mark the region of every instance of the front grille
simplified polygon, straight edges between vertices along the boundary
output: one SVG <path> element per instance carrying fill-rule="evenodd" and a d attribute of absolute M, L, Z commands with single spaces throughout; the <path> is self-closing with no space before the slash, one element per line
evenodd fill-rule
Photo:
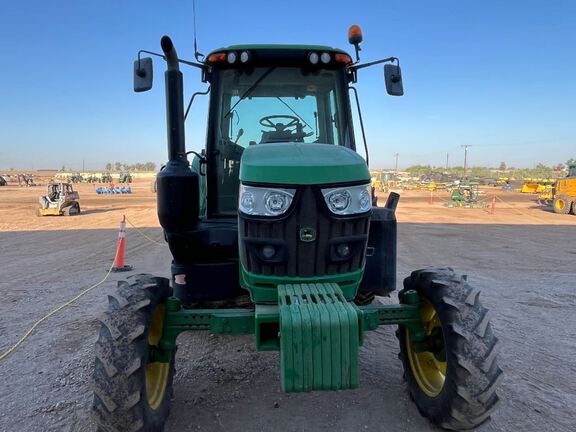
<path fill-rule="evenodd" d="M 363 265 L 370 220 L 370 213 L 348 217 L 337 217 L 330 213 L 319 189 L 311 187 L 302 187 L 297 192 L 292 206 L 287 215 L 279 219 L 255 218 L 240 214 L 239 225 L 240 259 L 245 269 L 249 272 L 261 275 L 295 277 L 308 277 L 332 275 L 350 272 L 360 269 Z M 349 245 L 351 252 L 349 258 L 343 259 L 333 252 L 340 242 Z M 312 229 L 316 235 L 315 241 L 306 242 L 301 240 L 300 231 L 304 228 Z M 267 245 L 272 245 L 277 251 L 273 259 L 265 259 L 260 250 Z"/>

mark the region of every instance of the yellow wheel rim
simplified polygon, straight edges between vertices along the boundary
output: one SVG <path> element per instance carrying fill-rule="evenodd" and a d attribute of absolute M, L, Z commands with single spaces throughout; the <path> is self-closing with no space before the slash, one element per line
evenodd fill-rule
<path fill-rule="evenodd" d="M 147 399 L 149 405 L 153 410 L 157 409 L 163 401 L 168 381 L 170 367 L 169 363 L 154 362 L 146 365 L 145 372 L 145 379 Z M 164 304 L 160 304 L 154 309 L 148 335 L 148 344 L 152 346 L 157 346 L 162 335 L 163 325 L 165 313 L 165 308 Z"/>
<path fill-rule="evenodd" d="M 565 201 L 561 199 L 557 199 L 556 203 L 556 207 L 558 210 L 562 210 L 564 209 L 566 205 Z"/>
<path fill-rule="evenodd" d="M 420 389 L 429 397 L 435 397 L 439 395 L 444 386 L 446 375 L 447 366 L 445 346 L 443 340 L 441 322 L 437 312 L 428 300 L 421 298 L 421 316 L 423 321 L 426 334 L 429 338 L 432 335 L 437 338 L 442 337 L 440 348 L 441 352 L 434 352 L 427 351 L 418 353 L 414 351 L 412 341 L 408 329 L 406 329 L 406 341 L 408 357 L 413 375 Z"/>

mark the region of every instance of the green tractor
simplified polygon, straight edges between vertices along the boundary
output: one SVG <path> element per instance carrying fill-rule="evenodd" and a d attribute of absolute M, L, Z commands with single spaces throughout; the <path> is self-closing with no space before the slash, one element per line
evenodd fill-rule
<path fill-rule="evenodd" d="M 359 63 L 360 29 L 353 25 L 348 37 L 356 50 L 356 60 L 342 50 L 318 45 L 237 45 L 215 50 L 200 62 L 179 60 L 170 37 L 161 38 L 162 55 L 167 64 L 165 76 L 168 140 L 168 163 L 157 175 L 157 213 L 173 258 L 170 279 L 143 274 L 119 282 L 104 316 L 95 349 L 93 414 L 101 431 L 161 431 L 170 411 L 178 334 L 187 331 L 206 331 L 214 334 L 253 335 L 257 351 L 280 351 L 280 386 L 286 392 L 351 389 L 360 386 L 359 349 L 368 333 L 384 325 L 396 325 L 407 388 L 422 415 L 438 426 L 450 429 L 471 429 L 487 420 L 499 401 L 495 390 L 502 372 L 496 364 L 497 342 L 477 290 L 450 268 L 429 268 L 415 271 L 405 279 L 397 304 L 385 305 L 373 300 L 375 295 L 386 296 L 396 289 L 396 206 L 400 197 L 392 192 L 383 208 L 374 206 L 367 161 L 356 152 L 350 102 L 357 99 L 353 85 L 361 68 L 384 63 L 385 86 L 390 95 L 403 95 L 400 67 L 395 57 L 367 63 Z M 209 116 L 205 151 L 198 153 L 185 150 L 183 84 L 180 63 L 200 69 L 203 82 L 210 84 Z M 145 91 L 152 87 L 152 59 L 140 58 L 134 63 L 134 90 Z"/>
<path fill-rule="evenodd" d="M 480 191 L 479 186 L 479 182 L 460 182 L 452 188 L 451 197 L 451 201 L 446 202 L 444 206 L 452 208 L 455 207 L 478 208 L 483 208 L 488 207 L 488 203 L 479 202 Z"/>
<path fill-rule="evenodd" d="M 125 172 L 121 172 L 119 175 L 119 183 L 131 183 L 132 181 L 132 175 L 127 171 Z"/>
<path fill-rule="evenodd" d="M 108 172 L 104 173 L 102 173 L 100 177 L 100 182 L 103 183 L 109 183 L 113 181 L 112 175 Z"/>

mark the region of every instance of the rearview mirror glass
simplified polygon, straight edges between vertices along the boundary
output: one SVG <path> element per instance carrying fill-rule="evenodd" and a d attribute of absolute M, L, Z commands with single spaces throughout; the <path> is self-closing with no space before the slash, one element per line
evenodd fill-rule
<path fill-rule="evenodd" d="M 386 88 L 388 95 L 401 96 L 404 94 L 403 89 L 401 70 L 399 66 L 391 64 L 386 64 L 384 67 L 384 71 Z"/>
<path fill-rule="evenodd" d="M 142 92 L 147 91 L 151 89 L 153 84 L 153 72 L 152 59 L 150 57 L 144 58 L 134 61 L 134 92 Z"/>

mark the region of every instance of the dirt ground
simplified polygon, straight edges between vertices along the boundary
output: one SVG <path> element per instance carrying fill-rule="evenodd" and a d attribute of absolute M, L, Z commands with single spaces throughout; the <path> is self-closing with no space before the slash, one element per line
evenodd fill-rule
<path fill-rule="evenodd" d="M 501 341 L 500 364 L 505 374 L 499 393 L 503 401 L 490 422 L 480 427 L 478 431 L 572 431 L 576 430 L 576 216 L 554 214 L 537 206 L 530 196 L 487 188 L 484 200 L 498 194 L 495 215 L 484 209 L 446 209 L 442 204 L 449 194 L 440 192 L 429 205 L 427 191 L 403 191 L 399 207 L 398 284 L 414 269 L 432 265 L 449 266 L 469 276 L 469 281 L 482 289 L 482 300 L 491 310 L 494 329 Z M 435 430 L 418 413 L 408 396 L 403 380 L 393 327 L 370 332 L 360 354 L 362 384 L 357 390 L 303 394 L 285 394 L 280 391 L 278 353 L 256 353 L 251 337 L 212 336 L 206 333 L 186 334 L 179 337 L 175 397 L 166 431 L 422 431 Z M 133 184 L 133 195 L 97 196 L 92 185 L 79 185 L 82 216 L 37 218 L 34 213 L 42 187 L 0 187 L 0 293 L 0 354 L 10 347 L 36 320 L 105 276 L 114 255 L 119 221 L 124 213 L 127 217 L 127 261 L 136 271 L 168 276 L 170 258 L 155 216 L 155 196 L 149 190 L 149 180 Z M 45 321 L 21 347 L 0 363 L 0 431 L 89 431 L 94 427 L 89 415 L 93 350 L 100 315 L 106 307 L 106 295 L 125 274 L 113 275 L 102 285 L 59 314 Z M 383 302 L 397 301 L 394 295 Z"/>

